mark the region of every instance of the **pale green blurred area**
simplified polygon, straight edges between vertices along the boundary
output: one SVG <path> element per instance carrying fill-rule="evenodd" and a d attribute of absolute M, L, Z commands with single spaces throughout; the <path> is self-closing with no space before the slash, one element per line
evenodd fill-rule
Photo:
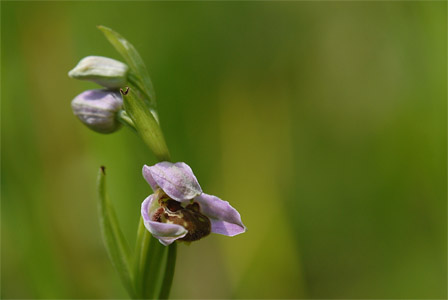
<path fill-rule="evenodd" d="M 103 24 L 117 30 L 137 47 L 148 67 L 155 86 L 163 129 L 174 160 L 189 163 L 206 193 L 220 196 L 238 209 L 249 232 L 233 238 L 215 235 L 190 245 L 180 244 L 172 298 L 408 298 L 443 299 L 447 297 L 446 113 L 447 19 L 445 2 L 388 2 L 1 2 L 2 215 L 1 298 L 123 298 L 127 297 L 105 253 L 97 219 L 95 181 L 99 165 L 107 166 L 109 191 L 130 244 L 134 243 L 141 202 L 151 191 L 141 175 L 142 165 L 157 162 L 137 136 L 125 128 L 113 136 L 92 133 L 71 114 L 70 100 L 85 89 L 98 88 L 93 84 L 68 79 L 67 72 L 85 55 L 102 55 L 121 59 L 95 26 Z"/>

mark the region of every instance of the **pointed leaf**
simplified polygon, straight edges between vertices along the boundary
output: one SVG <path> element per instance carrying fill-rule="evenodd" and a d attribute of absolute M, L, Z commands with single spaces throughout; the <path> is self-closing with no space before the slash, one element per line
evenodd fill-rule
<path fill-rule="evenodd" d="M 108 254 L 124 285 L 131 297 L 134 297 L 134 290 L 132 280 L 131 270 L 129 262 L 130 256 L 130 252 L 129 247 L 122 233 L 113 207 L 106 192 L 105 172 L 105 168 L 101 166 L 98 177 L 98 186 L 99 200 L 98 204 L 99 208 L 99 217 L 101 230 Z"/>
<path fill-rule="evenodd" d="M 129 66 L 132 71 L 128 77 L 128 79 L 146 94 L 149 99 L 150 104 L 152 109 L 156 109 L 156 100 L 153 85 L 145 65 L 141 57 L 133 45 L 129 42 L 122 36 L 118 33 L 107 27 L 103 26 L 97 26 L 104 34 L 109 41 L 122 56 Z"/>

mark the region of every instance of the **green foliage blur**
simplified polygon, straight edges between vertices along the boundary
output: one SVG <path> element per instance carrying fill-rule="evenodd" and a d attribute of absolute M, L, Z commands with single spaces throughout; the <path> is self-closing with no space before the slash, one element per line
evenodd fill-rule
<path fill-rule="evenodd" d="M 126 298 L 126 294 L 107 257 L 99 230 L 95 181 L 99 165 L 107 166 L 109 191 L 128 242 L 134 245 L 141 201 L 152 192 L 140 174 L 143 165 L 157 162 L 137 136 L 126 128 L 113 135 L 101 135 L 90 131 L 73 116 L 69 101 L 86 89 L 98 88 L 95 84 L 68 79 L 67 73 L 83 57 L 96 54 L 122 60 L 95 25 L 109 26 L 127 38 L 139 51 L 147 65 L 155 87 L 162 126 L 174 160 L 187 162 L 193 169 L 204 191 L 229 201 L 240 212 L 249 232 L 233 238 L 215 235 L 190 245 L 180 244 L 172 298 L 406 298 L 447 299 L 447 136 L 447 26 L 447 2 L 402 1 L 360 2 L 1 2 L 1 298 Z"/>

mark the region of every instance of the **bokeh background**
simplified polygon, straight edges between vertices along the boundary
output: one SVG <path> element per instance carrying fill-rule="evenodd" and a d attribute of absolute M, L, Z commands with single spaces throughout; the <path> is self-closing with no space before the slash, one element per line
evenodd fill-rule
<path fill-rule="evenodd" d="M 160 118 L 174 160 L 190 163 L 205 191 L 230 201 L 240 212 L 249 232 L 234 238 L 214 235 L 188 246 L 180 245 L 172 298 L 369 298 L 384 299 L 415 298 L 447 299 L 447 178 L 446 174 L 447 122 L 447 6 L 446 2 L 383 1 L 379 2 L 1 2 L 1 248 L 1 298 L 127 298 L 102 244 L 97 217 L 95 181 L 99 165 L 107 166 L 109 191 L 128 241 L 133 245 L 142 201 L 151 191 L 141 175 L 141 165 L 157 162 L 138 137 L 125 128 L 113 135 L 101 135 L 90 131 L 71 114 L 70 102 L 78 93 L 98 86 L 69 79 L 66 73 L 85 55 L 101 55 L 121 59 L 95 26 L 106 25 L 121 33 L 137 47 L 148 67 L 157 93 Z"/>

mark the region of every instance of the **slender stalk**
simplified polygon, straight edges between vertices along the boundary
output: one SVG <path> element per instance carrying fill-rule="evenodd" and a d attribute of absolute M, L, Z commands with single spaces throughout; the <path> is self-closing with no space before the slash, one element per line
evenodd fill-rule
<path fill-rule="evenodd" d="M 168 299 L 169 297 L 170 292 L 173 279 L 174 275 L 176 261 L 177 253 L 177 245 L 178 244 L 174 243 L 170 245 L 168 249 L 168 253 L 166 262 L 166 266 L 162 284 L 158 299 Z"/>
<path fill-rule="evenodd" d="M 137 237 L 135 269 L 135 289 L 138 296 L 145 299 L 152 298 L 158 298 L 161 290 L 166 296 L 169 292 L 169 287 L 168 283 L 172 281 L 172 277 L 174 273 L 175 255 L 168 255 L 168 247 L 164 246 L 153 237 L 149 233 L 144 226 L 143 220 L 140 220 Z M 170 155 L 160 127 L 157 121 L 139 94 L 139 91 L 132 88 L 122 92 L 125 108 L 137 131 L 147 145 L 152 151 L 159 161 L 170 161 Z"/>
<path fill-rule="evenodd" d="M 136 251 L 134 257 L 135 258 L 134 265 L 134 287 L 136 294 L 139 299 L 143 299 L 143 292 L 142 294 L 143 286 L 143 278 L 144 268 L 146 264 L 147 254 L 150 238 L 149 234 L 144 225 L 142 217 L 140 219 L 137 234 L 136 246 L 135 249 Z"/>
<path fill-rule="evenodd" d="M 171 285 L 173 279 L 176 256 L 176 245 L 174 244 L 168 247 L 164 246 L 147 231 L 141 218 L 138 230 L 135 258 L 135 266 L 134 275 L 135 291 L 138 299 L 167 299 Z"/>
<path fill-rule="evenodd" d="M 150 237 L 150 247 L 149 249 L 144 272 L 143 277 L 144 284 L 143 289 L 143 295 L 145 299 L 159 299 L 157 297 L 161 287 L 162 280 L 161 278 L 163 274 L 166 267 L 166 256 L 169 248 L 161 244 L 158 240 L 151 236 Z"/>

